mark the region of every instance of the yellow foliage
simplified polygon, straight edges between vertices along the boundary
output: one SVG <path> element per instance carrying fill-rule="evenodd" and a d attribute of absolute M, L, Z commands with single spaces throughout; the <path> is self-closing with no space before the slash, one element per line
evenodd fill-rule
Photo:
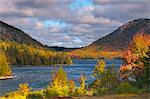
<path fill-rule="evenodd" d="M 5 53 L 1 50 L 0 51 L 0 76 L 11 76 L 12 74 L 12 72 L 9 66 L 8 65 Z"/>
<path fill-rule="evenodd" d="M 112 52 L 108 51 L 95 50 L 87 49 L 89 48 L 85 49 L 80 49 L 73 51 L 69 53 L 70 55 L 71 56 L 76 58 L 80 58 L 78 59 L 83 58 L 96 58 L 94 59 L 100 58 L 104 58 L 102 57 L 106 58 L 113 59 L 111 58 L 120 57 L 122 56 L 122 52 L 120 51 L 115 52 L 111 51 Z"/>
<path fill-rule="evenodd" d="M 148 34 L 138 33 L 140 34 L 136 34 L 133 38 L 133 40 L 131 46 L 132 51 L 140 57 L 144 57 L 145 55 L 147 58 L 146 52 L 148 52 L 150 44 L 150 35 Z"/>
<path fill-rule="evenodd" d="M 1 49 L 7 52 L 7 56 L 9 63 L 15 65 L 13 64 L 18 65 L 19 64 L 26 65 L 45 65 L 62 64 L 71 64 L 71 59 L 69 55 L 65 52 L 58 52 L 50 50 L 49 49 L 37 46 L 30 45 L 24 44 L 20 44 L 15 42 L 11 42 L 7 41 L 7 42 L 2 41 L 1 43 L 0 41 L 0 49 Z M 21 58 L 18 58 L 19 57 Z"/>
<path fill-rule="evenodd" d="M 98 64 L 94 67 L 94 69 L 93 73 L 94 71 L 93 75 L 96 76 L 103 73 L 105 69 L 105 65 L 106 65 L 105 61 L 101 60 L 98 60 Z"/>
<path fill-rule="evenodd" d="M 67 77 L 66 73 L 61 66 L 58 71 L 54 74 L 53 80 L 50 87 L 48 88 L 51 90 L 55 90 L 59 95 L 60 96 L 67 96 L 69 91 L 69 89 Z"/>
<path fill-rule="evenodd" d="M 0 97 L 0 99 L 26 99 L 26 96 L 24 96 L 16 94 L 17 95 L 6 97 Z"/>
<path fill-rule="evenodd" d="M 29 94 L 31 90 L 31 89 L 27 83 L 23 83 L 25 84 L 19 84 L 19 89 L 17 90 L 25 95 Z"/>
<path fill-rule="evenodd" d="M 77 89 L 75 93 L 76 96 L 85 96 L 85 95 L 87 92 L 86 88 L 85 90 L 85 85 L 86 77 L 85 76 L 81 76 L 80 79 L 80 85 Z"/>
<path fill-rule="evenodd" d="M 0 97 L 0 99 L 26 99 L 26 95 L 21 94 L 18 92 L 12 92 L 10 93 L 9 93 L 5 96 Z"/>

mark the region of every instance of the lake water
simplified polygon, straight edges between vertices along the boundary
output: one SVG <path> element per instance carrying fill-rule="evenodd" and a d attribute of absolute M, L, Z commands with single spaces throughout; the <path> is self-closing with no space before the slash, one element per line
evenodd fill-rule
<path fill-rule="evenodd" d="M 23 83 L 28 83 L 30 87 L 32 87 L 33 90 L 37 90 L 40 89 L 45 88 L 47 87 L 49 83 L 53 72 L 58 69 L 58 67 L 42 66 L 34 66 L 30 67 L 16 67 L 12 68 L 13 73 L 16 75 L 16 78 L 12 79 L 4 80 L 0 80 L 0 95 L 3 95 L 7 93 L 8 92 L 14 91 L 18 88 L 18 84 Z M 94 77 L 92 75 L 92 71 L 97 62 L 96 60 L 73 60 L 73 64 L 72 64 L 68 66 L 63 66 L 63 68 L 67 73 L 68 80 L 69 79 L 74 79 L 76 83 L 77 86 L 78 84 L 78 79 L 81 77 L 79 76 L 85 75 L 87 79 L 86 83 L 89 83 L 93 81 Z M 118 69 L 123 62 L 119 59 L 115 59 L 111 60 L 106 60 L 106 66 L 112 66 L 110 65 L 114 64 L 116 69 Z"/>

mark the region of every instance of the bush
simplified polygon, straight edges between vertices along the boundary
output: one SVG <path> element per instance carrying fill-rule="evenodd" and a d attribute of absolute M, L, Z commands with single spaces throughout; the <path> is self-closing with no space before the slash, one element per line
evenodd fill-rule
<path fill-rule="evenodd" d="M 119 94 L 126 93 L 141 93 L 143 91 L 139 89 L 138 88 L 133 86 L 127 82 L 123 82 L 125 83 L 121 83 L 115 90 L 115 93 Z"/>
<path fill-rule="evenodd" d="M 85 96 L 87 92 L 86 88 L 85 90 L 85 85 L 86 77 L 85 76 L 81 76 L 79 80 L 80 81 L 80 85 L 75 91 L 74 97 L 75 96 Z"/>
<path fill-rule="evenodd" d="M 74 95 L 72 96 L 85 96 L 86 94 L 86 90 L 81 88 L 82 87 L 78 87 L 75 91 Z"/>
<path fill-rule="evenodd" d="M 74 80 L 69 80 L 68 88 L 69 86 L 68 96 L 74 96 L 75 92 L 75 88 L 76 88 Z"/>
<path fill-rule="evenodd" d="M 34 92 L 33 92 L 27 96 L 27 99 L 44 99 L 44 96 L 43 91 L 36 91 Z"/>
<path fill-rule="evenodd" d="M 51 88 L 48 88 L 43 92 L 46 99 L 54 96 L 59 96 L 58 92 L 55 90 L 49 89 Z"/>
<path fill-rule="evenodd" d="M 26 96 L 17 91 L 9 93 L 2 97 L 0 97 L 0 99 L 26 99 Z"/>
<path fill-rule="evenodd" d="M 103 95 L 107 93 L 108 93 L 108 88 L 102 87 L 104 88 L 98 88 L 94 93 L 94 95 L 99 96 L 99 95 Z"/>
<path fill-rule="evenodd" d="M 96 65 L 93 72 L 94 72 L 93 74 L 95 78 L 95 80 L 92 84 L 91 86 L 94 90 L 95 88 L 95 93 L 93 94 L 97 95 L 101 95 L 104 94 L 113 93 L 113 91 L 116 87 L 118 85 L 119 81 L 117 73 L 116 69 L 115 71 L 115 66 L 112 64 L 113 65 L 106 68 L 104 67 L 106 67 L 105 64 L 106 64 L 105 61 L 101 61 L 103 60 L 99 61 L 97 67 Z"/>
<path fill-rule="evenodd" d="M 19 84 L 18 92 L 22 93 L 24 95 L 28 95 L 30 93 L 31 89 L 27 83 L 22 83 L 24 84 Z"/>

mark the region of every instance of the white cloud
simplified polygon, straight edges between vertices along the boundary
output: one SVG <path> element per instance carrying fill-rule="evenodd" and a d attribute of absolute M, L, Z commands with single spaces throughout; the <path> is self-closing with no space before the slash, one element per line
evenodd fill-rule
<path fill-rule="evenodd" d="M 0 20 L 1 20 L 7 23 L 15 26 L 23 30 L 36 39 L 43 43 L 51 46 L 54 45 L 64 46 L 71 47 L 85 46 L 105 35 L 111 32 L 124 23 L 134 19 L 141 18 L 150 18 L 150 14 L 149 16 L 150 11 L 149 0 L 91 0 L 92 4 L 88 6 L 84 6 L 79 8 L 72 11 L 69 6 L 73 1 L 71 0 L 0 0 Z M 60 21 L 60 20 L 66 23 L 66 27 L 61 27 L 55 26 L 45 27 L 44 23 L 42 23 L 46 20 L 56 20 Z"/>

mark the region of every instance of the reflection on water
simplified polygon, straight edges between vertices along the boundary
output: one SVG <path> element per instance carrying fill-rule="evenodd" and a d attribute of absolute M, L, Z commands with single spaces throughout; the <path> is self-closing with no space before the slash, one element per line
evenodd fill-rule
<path fill-rule="evenodd" d="M 33 90 L 36 90 L 47 87 L 47 86 L 49 83 L 52 75 L 54 71 L 58 69 L 58 67 L 43 66 L 45 67 L 38 66 L 35 66 L 33 67 L 16 67 L 12 68 L 13 72 L 16 76 L 16 78 L 7 80 L 0 80 L 0 95 L 2 95 L 8 92 L 16 90 L 18 86 L 18 84 L 23 83 L 28 83 L 30 87 L 32 87 Z M 97 61 L 95 60 L 74 60 L 72 65 L 67 66 L 63 66 L 63 68 L 67 73 L 68 79 L 74 79 L 76 83 L 77 86 L 78 84 L 78 80 L 81 75 L 85 75 L 87 79 L 86 83 L 90 83 L 95 78 L 92 75 L 92 71 L 94 66 L 95 66 Z M 122 64 L 122 60 L 114 59 L 116 60 L 106 60 L 106 64 L 107 66 L 111 66 L 111 64 L 115 64 L 116 69 L 118 69 L 121 64 Z"/>

